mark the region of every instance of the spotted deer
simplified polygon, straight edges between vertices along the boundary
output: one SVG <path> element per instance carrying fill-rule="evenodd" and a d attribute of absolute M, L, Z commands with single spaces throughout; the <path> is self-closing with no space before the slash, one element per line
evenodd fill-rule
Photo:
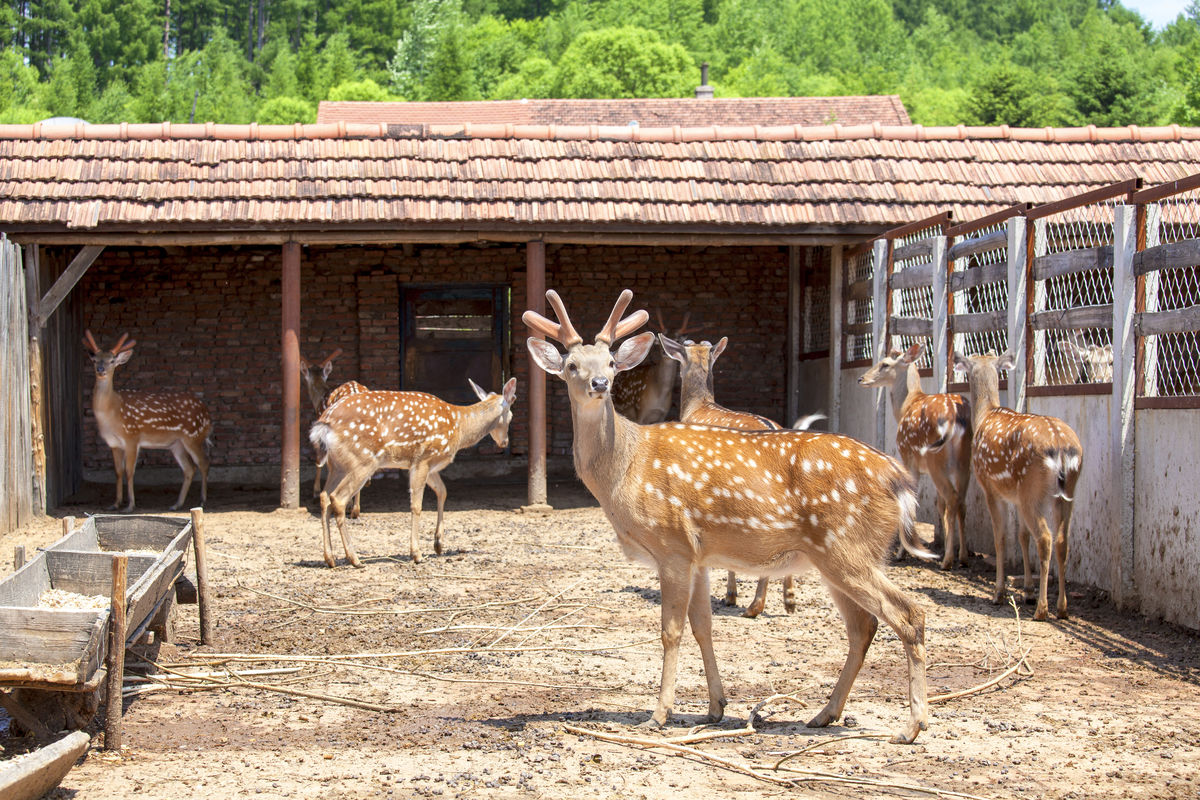
<path fill-rule="evenodd" d="M 1040 585 L 1034 619 L 1045 620 L 1048 616 L 1047 592 L 1052 544 L 1058 567 L 1057 617 L 1067 618 L 1065 573 L 1068 550 L 1068 538 L 1075 491 L 1084 453 L 1078 436 L 1066 423 L 1054 417 L 1016 412 L 999 405 L 999 370 L 1010 370 L 1016 361 L 1010 352 L 998 357 L 992 351 L 985 355 L 965 356 L 955 353 L 955 368 L 967 373 L 973 411 L 974 439 L 972 451 L 972 468 L 986 500 L 993 526 L 996 560 L 996 581 L 993 603 L 1001 602 L 1005 593 L 1005 528 L 1004 501 L 1015 506 L 1019 515 L 1018 536 L 1024 567 L 1025 600 L 1029 601 L 1032 584 L 1028 546 L 1031 532 L 1034 536 L 1038 555 Z"/>
<path fill-rule="evenodd" d="M 904 351 L 894 348 L 859 378 L 859 384 L 868 387 L 890 387 L 893 413 L 897 421 L 897 450 L 901 460 L 914 476 L 929 475 L 937 491 L 939 516 L 944 539 L 944 556 L 941 563 L 942 569 L 951 569 L 956 559 L 963 566 L 967 566 L 969 557 L 965 536 L 966 493 L 969 487 L 973 431 L 969 405 L 960 395 L 947 393 L 925 394 L 916 363 L 923 353 L 924 345 L 916 344 Z"/>
<path fill-rule="evenodd" d="M 368 391 L 355 394 L 329 407 L 309 433 L 321 461 L 329 464 L 329 475 L 320 496 L 324 559 L 331 568 L 336 564 L 332 553 L 329 514 L 332 508 L 348 560 L 354 567 L 362 567 L 347 532 L 345 518 L 346 503 L 377 470 L 395 468 L 408 470 L 411 515 L 410 553 L 414 563 L 422 560 L 417 541 L 425 485 L 431 485 L 437 498 L 437 519 L 434 536 L 434 552 L 441 554 L 446 487 L 438 473 L 453 461 L 459 450 L 472 446 L 489 434 L 497 446 L 506 448 L 516 390 L 515 377 L 506 382 L 501 394 L 489 393 L 469 381 L 480 402 L 467 406 L 454 405 L 422 392 Z"/>
<path fill-rule="evenodd" d="M 927 557 L 914 538 L 915 484 L 896 460 L 846 436 L 796 431 L 743 431 L 680 423 L 640 426 L 615 412 L 610 389 L 615 375 L 640 363 L 653 342 L 654 334 L 642 333 L 612 351 L 613 343 L 639 329 L 649 317 L 643 310 L 621 319 L 633 296 L 623 290 L 607 321 L 590 346 L 576 332 L 556 291 L 546 295 L 559 323 L 528 310 L 522 317 L 531 331 L 562 343 L 565 354 L 549 341 L 532 337 L 526 342 L 535 364 L 566 382 L 572 414 L 574 463 L 578 475 L 605 511 L 626 557 L 657 569 L 661 586 L 663 662 L 658 706 L 646 724 L 660 726 L 668 721 L 673 705 L 680 637 L 688 620 L 702 654 L 709 698 L 707 721 L 721 720 L 726 702 L 713 648 L 708 568 L 714 567 L 770 576 L 791 575 L 810 565 L 820 571 L 846 623 L 850 646 L 847 659 L 827 705 L 808 724 L 824 727 L 838 719 L 882 617 L 900 637 L 908 660 L 910 719 L 893 741 L 911 743 L 927 725 L 924 631 L 924 612 L 886 577 L 881 564 L 898 531 L 907 548 Z"/>
<path fill-rule="evenodd" d="M 673 359 L 664 357 L 653 347 L 646 359 L 636 367 L 617 376 L 612 389 L 613 401 L 617 412 L 640 424 L 652 424 L 665 420 L 671 408 L 678 365 Z M 685 315 L 682 323 L 675 333 L 677 339 L 686 332 L 691 313 Z M 656 311 L 659 328 L 665 333 L 666 328 L 660 314 Z"/>
<path fill-rule="evenodd" d="M 681 343 L 660 334 L 661 346 L 670 359 L 679 363 L 681 388 L 680 397 L 680 418 L 682 422 L 746 430 L 778 430 L 782 427 L 768 418 L 756 414 L 728 409 L 715 402 L 714 391 L 713 366 L 728 344 L 728 338 L 724 337 L 714 346 L 706 340 L 698 344 L 688 341 Z M 754 598 L 742 616 L 755 618 L 764 610 L 769 579 L 760 576 Z M 794 576 L 785 575 L 782 582 L 785 611 L 790 614 L 796 611 Z M 737 605 L 737 572 L 727 571 L 725 604 L 731 606 Z"/>
<path fill-rule="evenodd" d="M 95 375 L 92 406 L 101 437 L 111 449 L 116 473 L 116 500 L 112 508 L 120 507 L 126 482 L 128 489 L 128 503 L 123 511 L 130 512 L 135 508 L 134 475 L 140 449 L 169 449 L 185 475 L 177 502 L 169 508 L 175 510 L 183 506 L 198 466 L 201 477 L 201 504 L 207 500 L 207 478 L 210 462 L 206 449 L 212 429 L 212 419 L 204 403 L 195 395 L 179 392 L 117 392 L 113 386 L 115 370 L 132 357 L 136 342 L 123 334 L 111 350 L 100 349 L 89 329 L 82 340 L 90 353 Z"/>
<path fill-rule="evenodd" d="M 319 418 L 327 408 L 335 404 L 345 397 L 367 390 L 364 385 L 355 381 L 348 381 L 331 389 L 328 381 L 333 369 L 333 361 L 344 351 L 338 347 L 320 363 L 310 363 L 301 355 L 299 365 L 301 376 L 305 384 L 307 393 L 315 414 Z M 313 497 L 320 497 L 322 464 L 318 463 L 315 470 L 313 489 Z M 347 514 L 352 518 L 358 518 L 360 511 L 360 501 L 361 493 L 355 495 L 354 502 Z"/>

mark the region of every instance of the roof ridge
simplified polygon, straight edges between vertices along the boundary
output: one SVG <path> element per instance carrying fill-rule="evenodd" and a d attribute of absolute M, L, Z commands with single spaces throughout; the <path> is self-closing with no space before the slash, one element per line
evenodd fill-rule
<path fill-rule="evenodd" d="M 535 125 L 495 123 L 416 124 L 342 122 L 282 125 L 203 123 L 130 123 L 106 124 L 37 122 L 30 125 L 0 125 L 0 140 L 162 140 L 191 139 L 263 141 L 379 138 L 597 140 L 640 142 L 753 141 L 812 141 L 877 139 L 882 141 L 997 140 L 1061 143 L 1116 142 L 1163 142 L 1200 140 L 1200 127 L 1171 126 L 1077 127 L 1018 128 L 1007 126 L 942 126 L 862 124 L 759 126 L 651 127 L 588 125 Z"/>

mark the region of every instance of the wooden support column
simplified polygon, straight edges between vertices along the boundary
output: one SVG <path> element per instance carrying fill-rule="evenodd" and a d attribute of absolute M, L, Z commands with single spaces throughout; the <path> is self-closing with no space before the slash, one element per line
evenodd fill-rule
<path fill-rule="evenodd" d="M 546 464 L 547 421 L 546 410 L 546 373 L 533 361 L 532 356 L 527 356 L 529 380 L 528 395 L 529 442 L 528 459 L 528 500 L 530 509 L 548 508 Z M 526 281 L 527 290 L 526 309 L 545 314 L 545 243 L 539 240 L 527 242 Z"/>
<path fill-rule="evenodd" d="M 872 257 L 873 297 L 872 320 L 872 330 L 876 361 L 887 355 L 890 343 L 887 329 L 890 310 L 889 295 L 890 297 L 889 282 L 891 267 L 890 249 L 892 244 L 886 239 L 879 239 L 874 242 Z M 875 437 L 874 446 L 883 452 L 887 452 L 886 441 L 886 423 L 889 407 L 886 386 L 876 390 L 875 411 Z"/>
<path fill-rule="evenodd" d="M 213 638 L 213 616 L 210 585 L 208 580 L 206 540 L 202 508 L 196 507 L 189 510 L 192 522 L 193 544 L 197 582 L 196 588 L 200 631 L 200 640 L 202 645 L 212 644 Z"/>
<path fill-rule="evenodd" d="M 1134 543 L 1135 508 L 1135 417 L 1137 336 L 1134 327 L 1137 280 L 1132 266 L 1137 246 L 1136 206 L 1120 205 L 1115 208 L 1113 250 L 1113 369 L 1111 410 L 1109 418 L 1111 428 L 1113 491 L 1118 511 L 1114 519 L 1111 586 L 1113 599 L 1119 609 L 1136 607 L 1138 603 L 1135 576 Z"/>
<path fill-rule="evenodd" d="M 122 745 L 123 733 L 123 678 L 127 629 L 126 611 L 127 566 L 128 556 L 123 553 L 112 557 L 112 575 L 109 648 L 107 663 L 107 689 L 105 723 L 105 749 L 119 751 Z"/>
<path fill-rule="evenodd" d="M 841 368 L 845 336 L 842 330 L 844 301 L 843 296 L 844 250 L 842 245 L 834 245 L 831 249 L 829 336 L 830 345 L 829 354 L 829 370 L 828 429 L 837 432 L 840 428 Z"/>
<path fill-rule="evenodd" d="M 281 346 L 283 407 L 281 476 L 281 507 L 294 509 L 299 507 L 299 412 L 300 388 L 299 361 L 300 307 L 300 244 L 294 241 L 284 243 L 282 263 L 282 336 Z"/>
<path fill-rule="evenodd" d="M 35 516 L 45 516 L 47 504 L 47 466 L 45 448 L 45 434 L 46 428 L 44 378 L 42 343 L 42 329 L 38 319 L 38 310 L 40 303 L 40 252 L 38 244 L 24 246 L 23 259 L 26 287 L 26 308 L 29 319 L 30 430 L 33 466 L 32 509 Z"/>
<path fill-rule="evenodd" d="M 1008 295 L 1007 319 L 1008 331 L 1008 350 L 1015 358 L 1015 364 L 1008 374 L 1008 387 L 1007 406 L 1018 411 L 1025 411 L 1029 351 L 1027 346 L 1026 327 L 1028 306 L 1027 302 L 1030 242 L 1028 220 L 1023 216 L 1013 216 L 1006 221 L 1007 249 Z"/>
<path fill-rule="evenodd" d="M 801 306 L 804 290 L 801 257 L 802 248 L 791 244 L 788 248 L 788 283 L 787 354 L 785 370 L 787 392 L 784 424 L 791 424 L 799 416 L 799 374 L 798 365 L 800 352 L 803 321 L 801 317 Z"/>
<path fill-rule="evenodd" d="M 931 261 L 933 265 L 931 286 L 932 300 L 932 332 L 931 339 L 933 374 L 933 385 L 936 393 L 946 392 L 949 338 L 948 321 L 949 308 L 948 289 L 948 241 L 946 236 L 935 236 L 932 240 Z"/>

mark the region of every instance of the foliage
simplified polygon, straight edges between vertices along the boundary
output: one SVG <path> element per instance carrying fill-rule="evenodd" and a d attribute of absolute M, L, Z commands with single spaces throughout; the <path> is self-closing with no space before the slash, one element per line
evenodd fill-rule
<path fill-rule="evenodd" d="M 12 0 L 0 7 L 0 121 L 31 121 L 55 114 L 97 121 L 303 120 L 326 98 L 436 100 L 589 97 L 691 96 L 702 60 L 711 63 L 710 82 L 721 97 L 881 93 L 901 95 L 914 122 L 925 124 L 1096 125 L 1200 124 L 1200 0 L 1193 0 L 1160 32 L 1117 0 L 169 0 Z"/>

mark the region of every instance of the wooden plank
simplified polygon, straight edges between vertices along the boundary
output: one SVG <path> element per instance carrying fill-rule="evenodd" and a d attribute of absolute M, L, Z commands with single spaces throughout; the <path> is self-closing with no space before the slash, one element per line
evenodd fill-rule
<path fill-rule="evenodd" d="M 1200 395 L 1189 395 L 1191 396 L 1145 397 L 1138 397 L 1135 402 L 1135 408 L 1140 409 L 1189 409 L 1200 408 Z"/>
<path fill-rule="evenodd" d="M 889 287 L 893 290 L 923 287 L 931 285 L 934 266 L 933 262 L 926 262 L 914 265 L 892 274 L 889 280 Z"/>
<path fill-rule="evenodd" d="M 101 245 L 85 245 L 55 282 L 45 296 L 40 300 L 36 312 L 35 325 L 38 330 L 44 327 L 50 317 L 86 272 L 93 262 L 105 248 Z"/>
<path fill-rule="evenodd" d="M 9 800 L 37 800 L 59 785 L 65 776 L 88 747 L 90 742 L 90 735 L 83 731 L 75 731 L 55 742 L 34 752 L 23 758 L 0 765 L 0 796 Z"/>
<path fill-rule="evenodd" d="M 843 330 L 846 335 L 861 335 L 873 332 L 873 322 L 866 322 L 864 323 L 854 323 L 843 326 Z"/>
<path fill-rule="evenodd" d="M 154 516 L 148 515 L 97 515 L 87 521 L 95 526 L 99 549 L 112 552 L 145 550 L 164 551 L 168 546 L 191 522 L 185 517 Z"/>
<path fill-rule="evenodd" d="M 117 554 L 103 552 L 49 551 L 44 553 L 52 587 L 60 590 L 89 596 L 106 595 L 111 591 L 111 561 Z M 152 556 L 130 556 L 128 569 L 130 582 L 135 583 L 148 573 L 153 571 L 161 562 Z"/>
<path fill-rule="evenodd" d="M 1031 386 L 1027 387 L 1026 394 L 1032 397 L 1046 397 L 1084 395 L 1110 395 L 1112 391 L 1112 383 L 1080 383 Z"/>
<path fill-rule="evenodd" d="M 1008 276 L 1007 263 L 994 263 L 959 271 L 951 272 L 948 281 L 948 288 L 951 293 L 956 293 L 978 286 L 1006 281 Z"/>
<path fill-rule="evenodd" d="M 897 262 L 919 258 L 928 258 L 932 251 L 932 238 L 926 238 L 894 249 L 893 254 L 893 262 Z"/>
<path fill-rule="evenodd" d="M 1193 305 L 1185 308 L 1164 311 L 1140 312 L 1134 315 L 1134 328 L 1138 336 L 1173 334 L 1200 331 L 1200 305 Z"/>
<path fill-rule="evenodd" d="M 1007 323 L 1007 309 L 994 311 L 952 315 L 950 319 L 950 329 L 955 333 L 965 333 L 974 334 L 995 331 L 1005 331 Z"/>
<path fill-rule="evenodd" d="M 872 292 L 872 283 L 871 279 L 865 279 L 853 283 L 846 287 L 845 298 L 850 301 L 863 300 L 867 300 L 871 298 Z"/>
<path fill-rule="evenodd" d="M 1141 276 L 1166 269 L 1194 266 L 1200 264 L 1200 239 L 1189 239 L 1150 247 L 1135 254 L 1133 258 L 1133 268 L 1135 276 Z"/>
<path fill-rule="evenodd" d="M 1043 255 L 1035 258 L 1033 264 L 1033 280 L 1045 280 L 1070 274 L 1101 269 L 1110 269 L 1113 265 L 1113 250 L 1111 244 L 1094 247 Z"/>
<path fill-rule="evenodd" d="M 947 257 L 951 261 L 966 258 L 983 253 L 1005 248 L 1007 244 L 1007 233 L 1004 229 L 992 233 L 959 241 L 948 250 Z"/>
<path fill-rule="evenodd" d="M 896 335 L 921 336 L 932 336 L 933 322 L 931 318 L 905 317 L 891 316 L 889 320 L 889 333 Z"/>
<path fill-rule="evenodd" d="M 1112 304 L 1093 306 L 1069 309 L 1036 312 L 1030 316 L 1030 327 L 1036 330 L 1060 330 L 1084 328 L 1110 328 L 1112 324 Z"/>
<path fill-rule="evenodd" d="M 150 617 L 163 598 L 172 592 L 175 580 L 182 574 L 182 553 L 175 552 L 170 558 L 155 562 L 154 567 L 141 577 L 130 589 L 127 617 L 127 624 L 130 629 L 140 628 Z"/>
<path fill-rule="evenodd" d="M 97 618 L 105 612 L 95 610 L 81 611 L 35 608 L 0 607 L 0 660 L 6 668 L 30 664 L 38 664 L 66 666 L 76 665 L 86 654 Z M 84 680 L 87 676 L 79 676 L 74 680 Z"/>
<path fill-rule="evenodd" d="M 52 588 L 44 554 L 38 554 L 21 568 L 0 583 L 0 606 L 12 606 L 33 607 L 37 605 L 38 599 L 43 591 Z"/>

